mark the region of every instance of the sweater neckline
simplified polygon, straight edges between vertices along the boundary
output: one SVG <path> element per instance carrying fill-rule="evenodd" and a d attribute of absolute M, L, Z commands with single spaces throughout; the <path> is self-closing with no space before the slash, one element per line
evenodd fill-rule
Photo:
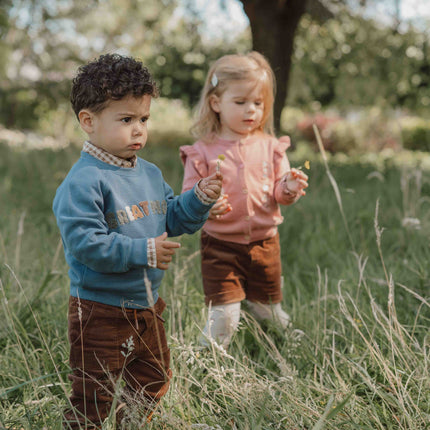
<path fill-rule="evenodd" d="M 139 157 L 137 157 L 136 164 L 135 166 L 130 168 L 117 166 L 111 164 L 103 161 L 86 152 L 82 151 L 81 156 L 82 158 L 100 165 L 104 167 L 104 169 L 114 171 L 122 174 L 131 175 L 138 174 L 141 166 L 141 161 L 144 161 Z"/>
<path fill-rule="evenodd" d="M 239 139 L 227 139 L 216 136 L 215 135 L 215 140 L 219 142 L 220 143 L 228 144 L 245 143 L 251 142 L 259 138 L 263 137 L 263 134 L 257 133 L 259 134 L 256 134 Z"/>

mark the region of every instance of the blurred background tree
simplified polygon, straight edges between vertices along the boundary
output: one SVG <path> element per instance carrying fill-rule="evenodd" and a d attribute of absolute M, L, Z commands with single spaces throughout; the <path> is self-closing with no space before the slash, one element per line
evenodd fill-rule
<path fill-rule="evenodd" d="M 232 52 L 245 52 L 253 48 L 263 52 L 269 59 L 277 75 L 278 94 L 275 111 L 278 126 L 285 104 L 311 112 L 335 107 L 343 116 L 355 110 L 371 106 L 381 106 L 425 115 L 430 110 L 430 76 L 428 20 L 424 17 L 413 23 L 404 20 L 400 12 L 403 0 L 219 0 L 215 1 L 183 0 L 36 0 L 2 0 L 0 13 L 0 123 L 9 128 L 41 130 L 55 136 L 61 136 L 76 122 L 70 111 L 68 99 L 71 78 L 79 66 L 105 52 L 117 52 L 142 58 L 160 84 L 162 97 L 181 101 L 183 108 L 190 109 L 195 105 L 207 70 L 212 62 L 221 55 Z M 209 14 L 220 15 L 220 21 L 231 22 L 230 26 L 208 24 Z M 240 26 L 231 11 L 232 4 L 242 6 Z"/>
<path fill-rule="evenodd" d="M 182 100 L 189 106 L 196 102 L 209 62 L 227 52 L 233 52 L 239 44 L 237 40 L 229 46 L 224 41 L 216 43 L 203 43 L 199 28 L 201 20 L 189 4 L 189 13 L 185 16 L 174 15 L 178 5 L 178 0 L 92 0 L 86 1 L 60 0 L 21 0 L 3 3 L 0 18 L 1 43 L 0 48 L 1 67 L 0 122 L 7 127 L 30 129 L 37 128 L 41 119 L 53 111 L 67 109 L 70 81 L 79 66 L 105 52 L 116 52 L 141 58 L 148 65 L 161 87 L 162 96 Z"/>
<path fill-rule="evenodd" d="M 253 49 L 262 53 L 267 57 L 275 73 L 277 85 L 277 91 L 274 108 L 275 129 L 279 130 L 281 113 L 286 99 L 292 58 L 294 41 L 296 30 L 299 22 L 306 9 L 308 0 L 291 0 L 287 1 L 271 0 L 241 0 L 244 6 L 244 10 L 249 19 L 252 35 Z"/>
<path fill-rule="evenodd" d="M 104 52 L 118 51 L 131 54 L 139 51 L 140 56 L 152 56 L 158 44 L 159 35 L 175 5 L 174 1 L 166 0 L 161 1 L 149 0 L 143 2 L 128 0 L 99 1 L 95 0 L 83 1 L 61 0 L 22 0 L 10 3 L 6 13 L 9 18 L 8 30 L 2 37 L 3 42 L 2 56 L 7 58 L 5 71 L 2 81 L 2 91 L 0 101 L 0 119 L 7 127 L 30 128 L 36 127 L 39 119 L 49 112 L 62 107 L 67 102 L 71 79 L 77 67 Z"/>
<path fill-rule="evenodd" d="M 266 55 L 273 67 L 277 81 L 277 94 L 275 102 L 275 127 L 279 130 L 281 113 L 287 99 L 292 63 L 300 73 L 295 74 L 310 80 L 310 85 L 294 82 L 295 95 L 294 102 L 307 101 L 307 96 L 323 105 L 334 103 L 363 105 L 383 99 L 395 106 L 412 106 L 427 104 L 429 71 L 427 37 L 412 28 L 400 31 L 400 12 L 401 0 L 361 0 L 357 1 L 339 0 L 324 1 L 314 0 L 241 0 L 250 22 L 253 48 Z M 374 8 L 382 5 L 392 11 L 386 15 L 385 24 L 367 17 L 367 8 Z M 296 39 L 297 26 L 300 31 Z M 348 96 L 343 95 L 347 87 Z M 293 54 L 298 45 L 298 53 Z"/>

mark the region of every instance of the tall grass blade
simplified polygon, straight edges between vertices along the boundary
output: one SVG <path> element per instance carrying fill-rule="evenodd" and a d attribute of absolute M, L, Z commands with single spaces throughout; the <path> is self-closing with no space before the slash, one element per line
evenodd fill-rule
<path fill-rule="evenodd" d="M 21 249 L 22 239 L 24 232 L 24 220 L 26 215 L 26 211 L 23 211 L 21 215 L 18 223 L 17 238 L 15 252 L 15 272 L 19 274 L 20 261 Z"/>
<path fill-rule="evenodd" d="M 343 207 L 342 200 L 339 188 L 335 179 L 330 170 L 327 157 L 318 128 L 314 123 L 313 128 L 317 141 L 318 146 L 321 153 L 327 175 L 333 188 L 343 221 L 352 249 L 355 253 L 355 248 L 353 239 L 349 229 Z"/>

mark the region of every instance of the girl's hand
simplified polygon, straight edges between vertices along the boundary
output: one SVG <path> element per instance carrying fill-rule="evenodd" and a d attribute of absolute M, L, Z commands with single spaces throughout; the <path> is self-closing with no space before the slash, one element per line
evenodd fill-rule
<path fill-rule="evenodd" d="M 155 238 L 156 258 L 157 264 L 157 268 L 163 270 L 167 270 L 169 265 L 172 260 L 172 257 L 175 253 L 175 249 L 181 247 L 180 243 L 171 241 L 166 241 L 167 236 L 167 232 L 164 232 L 162 235 Z"/>
<path fill-rule="evenodd" d="M 218 200 L 213 206 L 210 211 L 208 219 L 217 219 L 224 215 L 232 210 L 232 208 L 229 202 L 228 201 L 228 195 L 224 194 Z"/>
<path fill-rule="evenodd" d="M 213 199 L 217 199 L 221 196 L 222 182 L 223 177 L 220 172 L 216 172 L 208 177 L 201 180 L 198 185 L 201 191 L 205 193 L 209 198 Z"/>
<path fill-rule="evenodd" d="M 307 193 L 303 190 L 308 187 L 308 176 L 301 170 L 292 168 L 284 177 L 283 180 L 283 189 L 284 193 L 288 195 L 299 196 L 303 196 Z"/>

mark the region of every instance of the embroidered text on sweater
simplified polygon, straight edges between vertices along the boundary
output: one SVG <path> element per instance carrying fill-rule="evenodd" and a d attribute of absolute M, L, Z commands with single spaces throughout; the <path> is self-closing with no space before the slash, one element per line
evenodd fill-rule
<path fill-rule="evenodd" d="M 82 151 L 81 156 L 58 189 L 53 204 L 53 208 L 62 237 L 66 260 L 69 266 L 70 292 L 72 296 L 120 307 L 124 306 L 138 309 L 148 307 L 150 302 L 145 281 L 145 275 L 149 282 L 152 297 L 155 303 L 158 298 L 158 290 L 165 271 L 150 267 L 152 257 L 148 253 L 148 242 L 166 232 L 170 236 L 178 236 L 187 233 L 191 234 L 201 228 L 207 218 L 210 206 L 202 204 L 196 196 L 194 189 L 175 197 L 172 189 L 164 180 L 158 167 L 138 157 L 136 167 L 132 169 L 121 168 L 105 163 Z"/>

